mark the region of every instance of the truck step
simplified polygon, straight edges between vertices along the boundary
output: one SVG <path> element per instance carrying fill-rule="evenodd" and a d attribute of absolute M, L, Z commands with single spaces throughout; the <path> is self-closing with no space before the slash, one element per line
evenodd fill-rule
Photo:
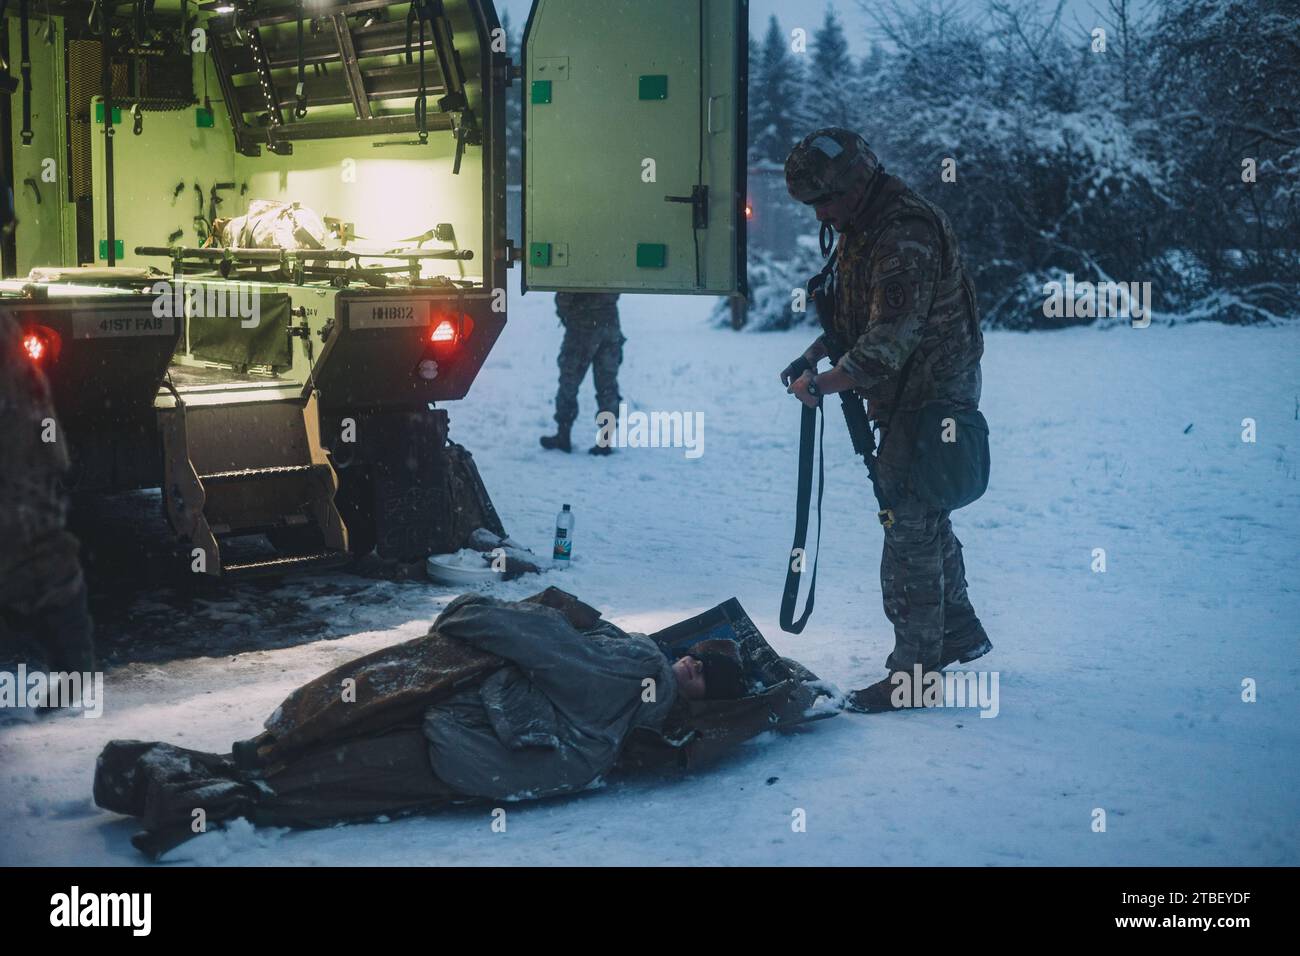
<path fill-rule="evenodd" d="M 351 557 L 346 551 L 327 550 L 307 554 L 283 556 L 239 563 L 225 564 L 222 569 L 222 577 L 237 578 L 248 578 L 266 576 L 277 576 L 307 570 L 322 570 L 346 565 Z"/>
<path fill-rule="evenodd" d="M 181 539 L 205 553 L 205 571 L 214 576 L 248 577 L 273 576 L 341 566 L 349 562 L 347 530 L 334 502 L 339 478 L 319 440 L 320 430 L 316 391 L 297 402 L 272 401 L 199 407 L 182 402 L 169 412 L 159 412 L 165 459 L 164 498 L 169 520 Z M 229 539 L 245 537 L 265 533 L 279 553 L 271 555 L 233 543 L 228 559 L 223 554 Z"/>
<path fill-rule="evenodd" d="M 220 541 L 235 538 L 242 538 L 259 535 L 268 535 L 283 531 L 291 531 L 309 526 L 311 521 L 304 516 L 285 516 L 289 517 L 300 517 L 302 521 L 292 521 L 286 520 L 250 525 L 244 525 L 234 528 L 221 524 L 211 524 L 211 529 L 215 537 Z"/>
<path fill-rule="evenodd" d="M 311 472 L 318 465 L 308 464 L 301 464 L 242 469 L 201 474 L 197 477 L 206 485 L 250 481 L 296 474 L 305 474 Z"/>

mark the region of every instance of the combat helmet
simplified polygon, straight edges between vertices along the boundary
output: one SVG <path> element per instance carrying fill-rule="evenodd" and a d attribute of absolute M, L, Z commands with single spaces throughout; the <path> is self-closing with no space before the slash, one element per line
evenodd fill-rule
<path fill-rule="evenodd" d="M 880 167 L 878 158 L 859 134 L 840 127 L 826 127 L 814 131 L 805 137 L 790 153 L 785 163 L 785 172 L 788 190 L 792 198 L 809 205 L 817 205 L 834 195 L 847 190 L 852 185 L 854 175 L 862 175 L 868 182 L 875 176 Z"/>

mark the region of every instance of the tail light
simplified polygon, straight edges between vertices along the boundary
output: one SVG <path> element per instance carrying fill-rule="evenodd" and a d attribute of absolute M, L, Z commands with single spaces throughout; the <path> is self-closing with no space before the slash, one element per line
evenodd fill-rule
<path fill-rule="evenodd" d="M 473 321 L 469 315 L 462 313 L 435 313 L 428 329 L 424 353 L 414 370 L 416 375 L 426 381 L 433 381 L 440 373 L 439 362 L 452 359 L 468 338 L 473 328 Z"/>
<path fill-rule="evenodd" d="M 439 314 L 435 316 L 430 328 L 428 343 L 434 355 L 445 357 L 457 352 L 469 336 L 473 327 L 473 321 L 469 315 L 461 313 L 450 315 Z"/>
<path fill-rule="evenodd" d="M 25 329 L 22 336 L 22 345 L 23 353 L 33 364 L 46 364 L 56 360 L 61 349 L 62 340 L 58 333 L 48 327 L 36 325 Z"/>
<path fill-rule="evenodd" d="M 747 201 L 744 207 L 745 220 L 751 220 L 753 217 L 753 207 L 751 202 Z"/>

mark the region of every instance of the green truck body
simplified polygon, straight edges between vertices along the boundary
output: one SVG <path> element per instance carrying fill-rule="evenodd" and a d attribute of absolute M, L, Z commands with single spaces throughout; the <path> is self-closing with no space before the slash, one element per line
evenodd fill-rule
<path fill-rule="evenodd" d="M 78 491 L 105 492 L 158 487 L 177 538 L 207 575 L 275 573 L 333 565 L 376 546 L 382 556 L 409 560 L 459 545 L 451 531 L 446 403 L 464 398 L 506 323 L 506 269 L 520 265 L 523 289 L 736 294 L 743 291 L 746 5 L 738 0 L 536 0 L 525 32 L 523 65 L 511 62 L 491 0 L 189 2 L 143 0 L 105 11 L 82 2 L 21 5 L 3 18 L 10 63 L 21 63 L 21 83 L 3 105 L 4 149 L 17 226 L 4 241 L 0 309 L 19 319 L 29 349 L 50 380 Z M 524 97 L 523 243 L 517 248 L 506 234 L 506 95 L 522 81 Z M 226 242 L 256 202 L 284 211 L 288 241 Z M 232 561 L 226 540 L 266 534 L 280 552 L 256 561 Z M 325 240 L 301 224 L 319 212 Z"/>

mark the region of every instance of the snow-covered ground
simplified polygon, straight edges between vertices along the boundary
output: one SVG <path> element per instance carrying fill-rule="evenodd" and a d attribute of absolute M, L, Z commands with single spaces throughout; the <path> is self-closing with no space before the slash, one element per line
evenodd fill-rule
<path fill-rule="evenodd" d="M 506 832 L 493 832 L 488 808 L 313 832 L 257 830 L 241 823 L 186 843 L 167 860 L 233 864 L 1300 864 L 1300 588 L 1295 579 L 1300 538 L 1300 326 L 1256 329 L 1198 326 L 987 335 L 984 408 L 992 426 L 994 474 L 988 495 L 954 519 L 965 548 L 971 595 L 996 646 L 977 666 L 999 672 L 999 715 L 983 720 L 972 709 L 838 717 L 788 737 L 762 736 L 707 774 L 614 782 L 574 798 L 509 806 Z M 634 409 L 704 413 L 704 454 L 694 459 L 673 448 L 624 449 L 609 459 L 542 452 L 536 438 L 549 427 L 560 331 L 548 295 L 513 300 L 511 321 L 467 400 L 452 409 L 452 437 L 470 447 L 510 533 L 545 554 L 559 505 L 571 502 L 577 521 L 572 569 L 497 586 L 498 595 L 519 598 L 552 582 L 576 593 L 628 629 L 652 631 L 736 595 L 774 646 L 846 689 L 878 679 L 892 640 L 878 594 L 880 532 L 863 466 L 852 455 L 837 411 L 828 418 L 826 516 L 817 610 L 803 636 L 783 634 L 776 618 L 793 523 L 798 406 L 777 383 L 777 372 L 804 347 L 811 333 L 743 335 L 706 326 L 711 300 L 624 296 L 624 395 Z M 90 793 L 95 755 L 109 738 L 163 739 L 215 751 L 258 732 L 262 718 L 296 685 L 346 659 L 420 634 L 454 592 L 425 584 L 335 577 L 330 588 L 282 586 L 247 599 L 293 607 L 278 623 L 322 640 L 255 642 L 266 615 L 237 600 L 199 599 L 174 627 L 177 641 L 200 649 L 214 628 L 239 630 L 246 644 L 235 653 L 173 655 L 111 667 L 103 718 L 68 716 L 0 728 L 0 864 L 127 864 L 143 860 L 128 843 L 132 822 L 95 808 Z M 1257 682 L 1258 702 L 1242 702 L 1243 679 Z M 1256 421 L 1257 442 L 1242 442 L 1244 418 Z M 1093 832 L 1094 809 L 1106 811 L 1106 832 Z M 1093 572 L 1095 548 L 1105 549 L 1106 572 Z M 791 828 L 796 809 L 806 812 L 806 832 Z M 590 381 L 582 392 L 584 416 L 593 411 Z"/>

